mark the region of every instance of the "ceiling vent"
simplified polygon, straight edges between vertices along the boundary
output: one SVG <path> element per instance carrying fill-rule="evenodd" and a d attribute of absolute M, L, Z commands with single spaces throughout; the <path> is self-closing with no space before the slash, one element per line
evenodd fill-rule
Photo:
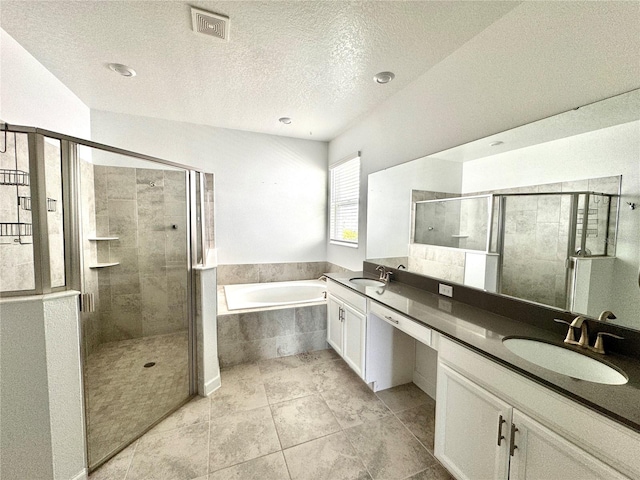
<path fill-rule="evenodd" d="M 193 30 L 198 33 L 201 33 L 214 38 L 220 41 L 227 42 L 229 37 L 229 31 L 230 21 L 228 17 L 191 7 L 192 22 Z"/>

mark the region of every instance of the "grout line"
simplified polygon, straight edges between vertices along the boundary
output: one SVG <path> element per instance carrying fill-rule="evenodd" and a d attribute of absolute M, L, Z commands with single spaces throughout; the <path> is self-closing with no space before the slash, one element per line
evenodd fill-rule
<path fill-rule="evenodd" d="M 137 451 L 137 448 L 140 442 L 139 438 L 138 440 L 136 440 L 130 460 L 124 475 L 123 480 L 126 480 L 127 477 L 133 464 L 133 460 L 135 455 Z"/>

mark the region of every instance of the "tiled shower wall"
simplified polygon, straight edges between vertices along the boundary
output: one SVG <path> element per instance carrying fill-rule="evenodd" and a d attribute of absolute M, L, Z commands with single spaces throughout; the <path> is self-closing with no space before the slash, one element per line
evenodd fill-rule
<path fill-rule="evenodd" d="M 177 171 L 116 167 L 94 166 L 94 175 L 96 214 L 96 232 L 98 236 L 117 236 L 118 240 L 97 242 L 99 262 L 121 262 L 117 266 L 98 269 L 100 307 L 100 342 L 106 342 L 174 332 L 187 328 L 187 315 L 186 196 L 185 173 Z"/>
<path fill-rule="evenodd" d="M 508 197 L 505 222 L 505 253 L 503 261 L 502 293 L 565 309 L 567 298 L 565 280 L 570 211 L 570 196 L 550 196 Z M 613 194 L 618 194 L 620 176 L 612 176 L 585 180 L 540 185 L 497 191 L 493 193 L 530 193 L 592 191 Z M 588 238 L 587 247 L 603 242 L 603 238 L 607 236 L 606 223 L 602 221 L 603 214 L 600 212 L 597 232 Z M 615 240 L 609 231 L 609 241 L 614 244 Z M 617 215 L 614 209 L 611 216 Z M 614 254 L 613 248 L 608 254 Z"/>

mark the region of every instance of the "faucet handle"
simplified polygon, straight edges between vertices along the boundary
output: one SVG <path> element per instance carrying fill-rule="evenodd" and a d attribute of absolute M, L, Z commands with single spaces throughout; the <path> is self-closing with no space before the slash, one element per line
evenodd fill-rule
<path fill-rule="evenodd" d="M 558 323 L 562 323 L 568 325 L 569 327 L 566 337 L 564 341 L 565 343 L 574 345 L 578 345 L 578 343 L 575 339 L 573 326 L 572 326 L 571 322 L 565 321 L 567 320 L 558 319 L 554 319 L 554 321 Z"/>
<path fill-rule="evenodd" d="M 624 337 L 614 334 L 606 332 L 599 332 L 596 339 L 595 343 L 591 350 L 597 353 L 604 354 L 606 353 L 603 347 L 603 336 L 609 336 L 618 339 L 624 339 Z"/>

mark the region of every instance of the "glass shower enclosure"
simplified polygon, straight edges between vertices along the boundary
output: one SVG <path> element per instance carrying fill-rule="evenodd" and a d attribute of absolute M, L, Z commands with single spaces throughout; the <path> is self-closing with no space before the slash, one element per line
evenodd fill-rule
<path fill-rule="evenodd" d="M 487 284 L 496 286 L 491 291 L 559 308 L 587 313 L 597 310 L 600 306 L 586 304 L 597 302 L 598 294 L 590 291 L 607 282 L 606 275 L 611 275 L 615 250 L 619 194 L 584 191 L 564 192 L 498 193 L 416 201 L 413 224 L 412 243 L 447 249 L 464 269 L 465 282 L 470 273 L 472 254 L 487 255 L 484 275 L 493 277 Z M 438 260 L 431 249 L 427 260 Z M 495 260 L 495 268 L 489 269 L 489 259 Z"/>
<path fill-rule="evenodd" d="M 104 145 L 33 128 L 4 125 L 0 147 L 0 264 L 3 273 L 0 294 L 6 296 L 44 294 L 67 290 L 80 291 L 81 357 L 83 370 L 88 467 L 92 471 L 183 404 L 196 392 L 194 324 L 195 309 L 193 267 L 203 262 L 206 250 L 213 243 L 212 192 L 212 175 L 195 171 L 178 164 Z"/>

